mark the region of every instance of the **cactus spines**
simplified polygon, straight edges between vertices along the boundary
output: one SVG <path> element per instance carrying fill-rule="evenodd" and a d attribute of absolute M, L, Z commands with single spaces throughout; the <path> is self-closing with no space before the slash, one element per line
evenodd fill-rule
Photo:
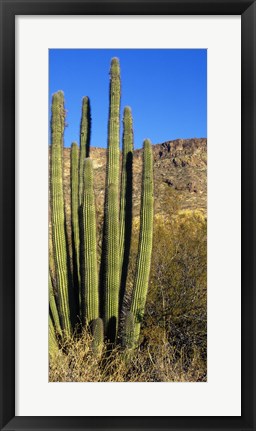
<path fill-rule="evenodd" d="M 100 318 L 94 319 L 91 326 L 93 338 L 92 347 L 93 352 L 98 356 L 101 356 L 102 351 L 103 347 L 104 339 L 104 329 L 103 320 Z"/>
<path fill-rule="evenodd" d="M 120 155 L 119 144 L 119 132 L 120 126 L 119 122 L 120 112 L 120 68 L 118 58 L 113 58 L 111 62 L 110 77 L 110 104 L 109 111 L 108 134 L 107 168 L 106 185 L 105 220 L 105 239 L 106 243 L 105 270 L 105 328 L 108 339 L 113 343 L 115 340 L 117 331 L 119 300 L 120 272 L 119 253 L 119 185 L 119 159 Z"/>
<path fill-rule="evenodd" d="M 151 144 L 150 140 L 146 139 L 143 144 L 143 167 L 142 182 L 141 201 L 140 224 L 139 245 L 137 261 L 135 281 L 132 294 L 131 310 L 135 318 L 134 338 L 136 343 L 138 342 L 141 322 L 144 314 L 149 279 L 151 259 L 152 250 L 153 228 L 153 208 L 154 204 L 153 191 L 153 160 Z"/>
<path fill-rule="evenodd" d="M 73 141 L 71 148 L 71 209 L 72 231 L 73 253 L 73 277 L 74 285 L 77 291 L 80 297 L 80 261 L 79 252 L 80 248 L 79 227 L 79 205 L 78 201 L 79 167 L 79 151 L 77 143 Z"/>
<path fill-rule="evenodd" d="M 93 185 L 93 170 L 92 161 L 89 157 L 85 159 L 84 174 L 84 195 L 82 205 L 82 212 L 81 216 L 82 220 L 82 229 L 81 229 L 83 237 L 81 259 L 81 279 L 82 313 L 82 318 L 84 325 L 87 321 L 88 325 L 95 319 L 99 318 L 99 303 L 98 280 L 97 255 L 96 223 L 95 199 Z"/>
<path fill-rule="evenodd" d="M 133 349 L 134 347 L 134 338 L 135 322 L 133 313 L 131 311 L 127 311 L 126 315 L 125 316 L 123 334 L 122 339 L 122 343 L 123 347 L 129 349 Z"/>
<path fill-rule="evenodd" d="M 127 106 L 124 108 L 123 123 L 123 131 L 122 154 L 122 168 L 121 179 L 120 202 L 120 213 L 119 217 L 120 221 L 120 276 L 121 280 L 120 291 L 120 310 L 122 309 L 123 297 L 124 297 L 129 260 L 132 226 L 132 176 L 133 154 L 133 125 L 131 108 Z"/>
<path fill-rule="evenodd" d="M 82 203 L 83 197 L 84 171 L 84 161 L 86 157 L 89 157 L 90 143 L 91 123 L 91 119 L 90 100 L 86 95 L 82 100 L 82 114 L 80 126 L 80 148 L 79 171 L 79 205 L 83 204 Z"/>
<path fill-rule="evenodd" d="M 59 316 L 56 304 L 53 288 L 51 277 L 49 272 L 48 276 L 49 294 L 49 302 L 51 317 L 55 328 L 58 334 L 61 335 L 62 333 L 59 318 Z"/>
<path fill-rule="evenodd" d="M 69 287 L 68 278 L 67 255 L 67 246 L 65 230 L 64 194 L 63 189 L 63 136 L 65 124 L 64 94 L 60 90 L 57 93 L 53 94 L 52 101 L 51 136 L 51 208 L 52 228 L 53 248 L 56 276 L 56 280 L 59 302 L 59 308 L 60 320 L 62 328 L 66 333 L 66 335 L 70 335 L 71 331 L 71 324 L 69 302 Z"/>

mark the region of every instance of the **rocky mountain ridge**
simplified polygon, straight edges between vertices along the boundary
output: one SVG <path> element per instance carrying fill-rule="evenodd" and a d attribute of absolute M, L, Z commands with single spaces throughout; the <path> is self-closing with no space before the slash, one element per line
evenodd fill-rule
<path fill-rule="evenodd" d="M 206 213 L 207 197 L 207 139 L 203 138 L 195 138 L 193 139 L 179 139 L 153 145 L 154 171 L 155 209 L 155 213 L 169 213 L 177 210 L 199 210 Z M 93 160 L 94 172 L 94 182 L 97 212 L 103 215 L 104 199 L 104 193 L 106 166 L 106 161 L 107 149 L 92 147 L 90 151 L 90 156 Z M 133 214 L 135 217 L 139 214 L 143 149 L 134 150 L 133 163 Z M 68 213 L 70 213 L 70 148 L 64 148 L 64 186 Z"/>

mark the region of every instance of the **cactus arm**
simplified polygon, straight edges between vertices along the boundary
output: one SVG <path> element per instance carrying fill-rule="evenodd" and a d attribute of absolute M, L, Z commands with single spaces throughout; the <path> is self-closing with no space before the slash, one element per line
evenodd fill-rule
<path fill-rule="evenodd" d="M 49 292 L 49 303 L 50 311 L 54 326 L 59 335 L 62 335 L 62 332 L 60 324 L 59 316 L 55 299 L 52 282 L 51 277 L 49 272 L 48 278 Z"/>
<path fill-rule="evenodd" d="M 135 343 L 138 342 L 140 331 L 140 327 L 144 312 L 148 287 L 152 251 L 153 229 L 153 207 L 154 203 L 153 192 L 153 161 L 151 143 L 148 139 L 144 141 L 143 164 L 142 186 L 141 199 L 140 228 L 139 240 L 139 244 L 136 273 L 134 286 L 132 294 L 131 309 L 135 319 L 134 334 Z"/>
<path fill-rule="evenodd" d="M 82 206 L 82 229 L 81 229 L 83 236 L 83 249 L 81 255 L 81 283 L 82 287 L 81 291 L 82 295 L 82 316 L 83 324 L 87 323 L 89 324 L 95 319 L 99 318 L 99 303 L 98 280 L 97 255 L 96 223 L 95 200 L 93 186 L 93 170 L 92 161 L 89 157 L 85 159 L 84 176 L 84 196 Z"/>
<path fill-rule="evenodd" d="M 120 287 L 120 311 L 122 308 L 123 298 L 124 296 L 128 269 L 130 248 L 132 228 L 132 176 L 133 154 L 133 125 L 131 109 L 127 106 L 124 110 L 123 121 L 123 136 L 122 159 L 121 185 L 120 196 L 120 213 L 119 217 L 120 221 L 120 276 L 121 280 Z"/>
<path fill-rule="evenodd" d="M 79 205 L 83 204 L 82 203 L 83 197 L 84 173 L 84 162 L 86 157 L 89 157 L 89 148 L 90 140 L 91 124 L 90 101 L 86 95 L 82 100 L 82 114 L 80 126 L 80 148 L 79 171 Z"/>
<path fill-rule="evenodd" d="M 96 318 L 98 319 L 93 320 L 92 325 L 92 334 L 93 336 L 92 349 L 95 355 L 100 356 L 102 352 L 104 340 L 104 327 L 103 320 L 100 318 Z"/>
<path fill-rule="evenodd" d="M 120 140 L 119 136 L 120 130 L 120 95 L 121 91 L 120 80 L 120 69 L 119 62 L 117 58 L 113 58 L 111 62 L 110 77 L 110 89 L 109 104 L 110 102 L 109 110 L 108 133 L 108 150 L 107 154 L 108 158 L 107 163 L 107 187 L 111 184 L 118 185 L 119 181 L 119 162 L 120 152 L 119 148 Z"/>
<path fill-rule="evenodd" d="M 121 187 L 120 196 L 120 267 L 122 268 L 124 249 L 125 227 L 125 221 L 126 215 L 125 211 L 126 207 L 127 185 L 127 158 L 128 154 L 133 152 L 133 127 L 132 120 L 131 111 L 129 107 L 125 107 L 124 111 L 123 124 L 123 137 L 122 160 Z"/>
<path fill-rule="evenodd" d="M 119 255 L 119 204 L 118 200 L 119 188 L 119 159 L 120 155 L 119 144 L 119 137 L 120 95 L 120 68 L 118 59 L 114 58 L 111 63 L 110 77 L 110 103 L 109 112 L 108 135 L 107 169 L 106 190 L 105 219 L 105 235 L 106 245 L 105 268 L 105 328 L 108 338 L 111 342 L 115 341 L 117 330 L 119 299 L 120 272 Z"/>
<path fill-rule="evenodd" d="M 48 250 L 49 248 L 49 272 L 52 280 L 54 280 L 56 279 L 55 272 L 55 267 L 53 251 L 52 234 L 50 231 L 50 226 L 49 228 L 49 236 L 48 241 L 49 245 Z"/>
<path fill-rule="evenodd" d="M 74 271 L 73 269 L 74 279 L 74 284 L 75 288 L 78 293 L 80 303 L 80 249 L 79 226 L 79 208 L 78 199 L 79 161 L 79 151 L 77 143 L 73 142 L 71 148 L 71 209 L 72 231 L 73 253 L 73 263 Z"/>
<path fill-rule="evenodd" d="M 59 347 L 58 349 L 58 344 L 55 331 L 53 322 L 50 316 L 48 321 L 49 323 L 48 331 L 49 329 L 48 335 L 49 356 L 53 356 L 58 353 Z"/>
<path fill-rule="evenodd" d="M 117 186 L 111 183 L 108 189 L 108 201 L 107 218 L 106 222 L 109 226 L 108 239 L 106 242 L 106 256 L 107 260 L 106 275 L 106 290 L 105 294 L 106 298 L 106 302 L 105 306 L 106 310 L 107 333 L 108 339 L 112 342 L 114 342 L 116 336 L 118 320 L 119 296 L 119 261 L 118 257 L 119 251 L 119 240 L 118 242 L 119 235 L 118 212 L 118 193 Z"/>
<path fill-rule="evenodd" d="M 62 328 L 68 336 L 71 332 L 70 313 L 69 304 L 67 256 L 67 246 L 65 232 L 64 194 L 63 189 L 63 137 L 65 121 L 64 98 L 63 92 L 59 91 L 53 95 L 52 100 L 51 138 L 51 176 L 50 180 L 51 190 L 51 206 L 52 228 L 53 251 L 55 266 L 57 290 L 58 295 L 60 320 Z"/>
<path fill-rule="evenodd" d="M 128 310 L 125 316 L 123 333 L 122 340 L 122 346 L 127 349 L 133 349 L 134 345 L 134 326 L 135 328 L 134 316 L 132 312 Z"/>

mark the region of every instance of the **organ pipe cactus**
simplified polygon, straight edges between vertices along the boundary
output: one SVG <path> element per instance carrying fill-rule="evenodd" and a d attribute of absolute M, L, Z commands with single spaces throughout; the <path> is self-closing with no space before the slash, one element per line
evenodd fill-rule
<path fill-rule="evenodd" d="M 53 322 L 50 316 L 49 316 L 48 320 L 49 324 L 48 328 L 49 332 L 48 331 L 49 348 L 49 352 L 50 356 L 53 356 L 57 354 L 59 349 L 54 326 Z"/>
<path fill-rule="evenodd" d="M 120 152 L 119 148 L 120 140 L 119 136 L 120 130 L 120 96 L 121 92 L 120 75 L 120 67 L 118 58 L 113 58 L 111 62 L 110 77 L 109 101 L 110 103 L 109 109 L 108 132 L 108 150 L 107 155 L 108 159 L 107 164 L 107 188 L 110 184 L 114 184 L 118 186 L 119 182 L 119 160 Z"/>
<path fill-rule="evenodd" d="M 80 249 L 79 226 L 79 209 L 78 196 L 79 192 L 78 188 L 79 180 L 79 151 L 77 143 L 73 141 L 71 148 L 71 210 L 72 232 L 73 254 L 73 276 L 74 284 L 78 291 L 78 295 L 80 296 L 80 288 L 79 290 L 80 282 Z"/>
<path fill-rule="evenodd" d="M 84 161 L 86 157 L 89 157 L 89 150 L 90 138 L 91 124 L 90 101 L 86 95 L 82 100 L 82 114 L 80 126 L 80 148 L 79 171 L 79 205 L 82 205 L 83 196 L 84 174 L 83 176 L 84 168 Z"/>
<path fill-rule="evenodd" d="M 105 268 L 105 327 L 107 336 L 112 342 L 116 338 L 118 318 L 120 277 L 119 248 L 119 159 L 120 155 L 119 144 L 119 137 L 120 97 L 120 68 L 118 58 L 113 58 L 111 63 L 110 76 L 110 93 L 109 97 L 110 101 L 109 113 L 108 132 L 107 170 L 106 183 L 105 223 L 105 237 L 106 245 Z"/>
<path fill-rule="evenodd" d="M 119 140 L 120 126 L 119 122 L 120 112 L 120 68 L 118 59 L 112 58 L 110 76 L 107 162 L 106 170 L 104 220 L 102 258 L 102 273 L 99 281 L 97 253 L 97 233 L 92 161 L 89 156 L 90 122 L 90 103 L 88 97 L 83 98 L 80 132 L 80 152 L 76 143 L 72 143 L 70 176 L 71 184 L 71 216 L 73 251 L 73 279 L 75 287 L 79 287 L 78 316 L 82 318 L 83 327 L 89 325 L 93 336 L 92 348 L 97 355 L 101 352 L 104 340 L 104 333 L 111 344 L 116 343 L 118 326 L 123 324 L 121 332 L 123 345 L 130 351 L 138 344 L 141 322 L 144 312 L 149 279 L 152 246 L 153 226 L 153 160 L 150 140 L 144 142 L 139 243 L 135 279 L 132 293 L 130 310 L 126 311 L 123 301 L 125 291 L 132 231 L 133 124 L 131 110 L 128 106 L 124 110 L 121 185 L 119 191 L 119 169 L 120 157 Z M 50 259 L 51 273 L 55 279 L 56 299 L 53 289 L 51 277 L 49 277 L 49 291 L 50 313 L 49 330 L 51 347 L 54 351 L 61 335 L 71 335 L 72 329 L 70 307 L 72 301 L 71 284 L 69 284 L 68 247 L 66 236 L 63 185 L 63 135 L 65 123 L 64 96 L 62 92 L 58 92 L 53 95 L 52 104 L 52 117 L 51 160 L 50 179 L 52 234 L 52 250 L 54 259 Z"/>
<path fill-rule="evenodd" d="M 107 218 L 106 222 L 108 225 L 108 235 L 106 243 L 106 258 L 107 262 L 106 266 L 105 309 L 105 320 L 107 337 L 112 342 L 114 342 L 116 337 L 118 318 L 119 298 L 119 247 L 118 249 L 119 241 L 119 228 L 118 215 L 119 211 L 118 204 L 118 187 L 114 184 L 110 184 L 108 188 L 108 195 Z"/>
<path fill-rule="evenodd" d="M 131 311 L 133 313 L 135 321 L 134 326 L 134 342 L 138 343 L 141 323 L 144 313 L 149 280 L 151 260 L 153 236 L 153 213 L 154 209 L 153 186 L 153 158 L 151 144 L 150 140 L 146 139 L 143 146 L 143 167 L 142 184 L 141 201 L 140 224 L 139 245 L 135 281 L 132 294 Z"/>
<path fill-rule="evenodd" d="M 127 276 L 129 259 L 132 228 L 132 188 L 133 186 L 132 181 L 133 147 L 133 125 L 131 108 L 127 106 L 124 110 L 123 123 L 123 137 L 122 160 L 121 185 L 120 198 L 120 272 L 120 277 L 121 281 L 120 290 L 120 310 L 122 307 L 123 299 L 125 291 L 126 280 Z"/>
<path fill-rule="evenodd" d="M 71 323 L 69 301 L 69 286 L 67 260 L 67 246 L 65 227 L 64 195 L 63 188 L 63 137 L 65 122 L 64 95 L 62 91 L 59 91 L 53 95 L 52 100 L 51 136 L 51 179 L 50 183 L 51 187 L 51 211 L 52 229 L 53 251 L 56 275 L 56 282 L 59 307 L 59 313 L 61 326 L 66 335 L 70 335 L 71 331 Z"/>
<path fill-rule="evenodd" d="M 93 337 L 92 348 L 93 352 L 98 356 L 100 356 L 102 352 L 104 340 L 104 327 L 103 320 L 100 318 L 96 318 L 92 323 L 92 333 Z"/>
<path fill-rule="evenodd" d="M 49 304 L 51 317 L 57 332 L 60 336 L 62 333 L 59 318 L 59 316 L 56 304 L 53 288 L 51 277 L 49 272 L 48 278 L 49 290 Z"/>
<path fill-rule="evenodd" d="M 133 313 L 131 311 L 127 311 L 125 315 L 124 324 L 123 334 L 122 339 L 122 346 L 128 349 L 133 349 L 134 347 L 134 336 L 135 322 Z"/>
<path fill-rule="evenodd" d="M 88 324 L 99 317 L 99 304 L 98 281 L 97 254 L 96 225 L 95 199 L 93 185 L 93 170 L 92 161 L 89 157 L 85 159 L 84 174 L 84 195 L 82 205 L 82 223 L 81 230 L 83 237 L 81 256 L 81 276 L 82 318 L 84 325 L 87 321 Z"/>

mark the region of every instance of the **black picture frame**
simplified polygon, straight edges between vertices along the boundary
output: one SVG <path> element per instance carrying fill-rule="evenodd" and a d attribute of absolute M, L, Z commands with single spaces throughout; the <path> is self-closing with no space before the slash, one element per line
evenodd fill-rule
<path fill-rule="evenodd" d="M 256 339 L 255 275 L 256 263 L 255 249 L 256 229 L 256 202 L 255 198 L 256 188 L 256 131 L 255 127 L 256 111 L 256 1 L 240 0 L 176 0 L 104 1 L 40 0 L 25 1 L 0 0 L 0 25 L 1 33 L 0 64 L 1 76 L 0 131 L 1 135 L 0 152 L 0 271 L 1 304 L 0 316 L 1 320 L 0 379 L 0 404 L 1 430 L 108 430 L 159 430 L 163 429 L 174 430 L 239 430 L 248 431 L 256 430 L 255 412 L 256 408 L 256 357 L 255 353 Z M 242 414 L 238 417 L 176 417 L 172 416 L 160 417 L 33 417 L 15 416 L 15 15 L 93 15 L 241 15 L 242 35 L 242 182 L 242 310 Z"/>

